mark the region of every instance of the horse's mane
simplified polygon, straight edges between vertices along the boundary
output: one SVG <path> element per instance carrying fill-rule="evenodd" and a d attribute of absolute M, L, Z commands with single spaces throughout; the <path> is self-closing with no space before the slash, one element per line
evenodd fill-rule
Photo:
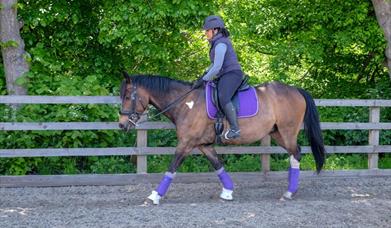
<path fill-rule="evenodd" d="M 177 88 L 178 88 L 178 84 L 181 85 L 185 85 L 187 86 L 191 84 L 188 82 L 183 81 L 169 78 L 164 76 L 154 75 L 132 75 L 131 77 L 130 75 L 131 82 L 137 86 L 141 86 L 151 92 L 159 95 L 163 95 L 167 93 L 171 90 Z M 126 87 L 126 80 L 123 80 L 120 91 L 121 97 L 123 97 L 125 93 Z"/>

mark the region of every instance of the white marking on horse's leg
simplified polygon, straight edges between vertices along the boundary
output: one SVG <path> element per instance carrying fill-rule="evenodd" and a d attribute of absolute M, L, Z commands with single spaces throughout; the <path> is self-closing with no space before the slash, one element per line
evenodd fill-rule
<path fill-rule="evenodd" d="M 290 164 L 291 168 L 294 168 L 299 169 L 300 167 L 300 162 L 297 160 L 296 159 L 292 154 L 290 157 Z"/>
<path fill-rule="evenodd" d="M 288 191 L 287 192 L 286 191 L 280 199 L 280 201 L 285 201 L 286 199 L 291 200 L 292 200 L 292 193 Z"/>
<path fill-rule="evenodd" d="M 233 190 L 230 190 L 223 188 L 221 194 L 220 193 L 220 198 L 224 199 L 225 200 L 233 200 L 233 195 L 232 197 Z"/>
<path fill-rule="evenodd" d="M 149 198 L 147 199 L 150 199 L 153 203 L 155 205 L 159 205 L 159 200 L 160 202 L 161 197 L 158 193 L 157 191 L 152 191 L 151 195 L 147 197 Z"/>

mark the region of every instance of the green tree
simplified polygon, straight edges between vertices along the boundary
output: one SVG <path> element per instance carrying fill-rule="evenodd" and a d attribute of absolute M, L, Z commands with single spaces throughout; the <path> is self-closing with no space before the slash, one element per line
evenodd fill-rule
<path fill-rule="evenodd" d="M 384 38 L 376 20 L 374 9 L 369 1 L 312 1 L 306 0 L 302 1 L 292 0 L 285 1 L 266 0 L 246 1 L 236 5 L 236 1 L 221 1 L 220 5 L 227 21 L 240 46 L 242 61 L 246 63 L 245 68 L 254 76 L 264 81 L 275 79 L 309 88 L 316 92 L 316 97 L 333 97 L 356 96 L 372 86 L 378 81 L 385 81 L 386 69 L 383 65 L 385 44 Z M 334 92 L 338 89 L 344 92 L 340 94 Z M 346 86 L 352 83 L 357 86 Z M 265 65 L 259 62 L 265 62 Z"/>
<path fill-rule="evenodd" d="M 124 67 L 132 72 L 144 72 L 167 75 L 173 75 L 182 79 L 194 79 L 197 74 L 201 72 L 202 65 L 207 65 L 204 60 L 206 59 L 206 42 L 200 39 L 201 23 L 204 17 L 210 14 L 214 7 L 210 1 L 140 1 L 109 1 L 105 2 L 102 17 L 99 23 L 99 39 L 100 43 L 115 50 L 121 57 L 121 61 Z"/>

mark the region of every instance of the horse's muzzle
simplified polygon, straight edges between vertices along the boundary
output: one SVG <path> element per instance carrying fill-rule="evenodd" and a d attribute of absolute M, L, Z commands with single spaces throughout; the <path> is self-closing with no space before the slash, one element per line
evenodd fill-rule
<path fill-rule="evenodd" d="M 133 128 L 136 127 L 128 121 L 124 122 L 123 124 L 123 122 L 119 122 L 119 128 L 120 128 L 126 132 L 127 132 Z"/>

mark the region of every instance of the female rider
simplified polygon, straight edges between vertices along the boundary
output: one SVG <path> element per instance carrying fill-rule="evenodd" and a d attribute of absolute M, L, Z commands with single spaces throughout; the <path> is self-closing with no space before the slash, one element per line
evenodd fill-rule
<path fill-rule="evenodd" d="M 231 43 L 228 30 L 225 28 L 223 20 L 218 16 L 213 15 L 207 17 L 204 22 L 203 29 L 210 44 L 209 56 L 211 63 L 211 65 L 203 76 L 193 87 L 197 87 L 201 86 L 203 81 L 210 81 L 218 79 L 218 83 L 217 85 L 219 102 L 223 110 L 230 125 L 230 128 L 223 134 L 226 140 L 232 139 L 240 137 L 240 130 L 238 124 L 236 110 L 231 100 L 236 91 L 239 87 L 243 78 L 243 73 L 236 54 Z"/>

